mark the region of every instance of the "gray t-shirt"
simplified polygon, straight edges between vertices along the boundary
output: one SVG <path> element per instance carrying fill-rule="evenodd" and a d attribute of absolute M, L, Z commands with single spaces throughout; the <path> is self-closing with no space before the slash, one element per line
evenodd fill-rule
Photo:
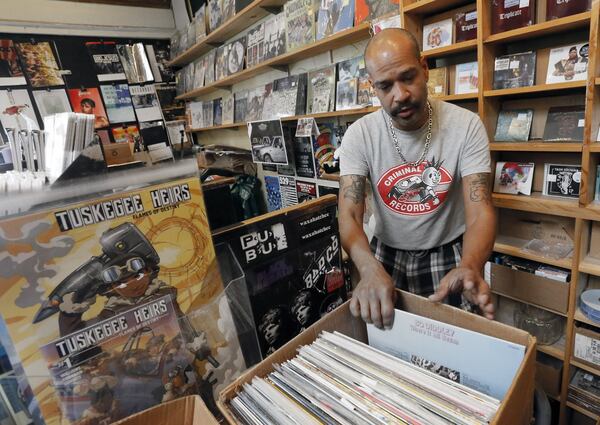
<path fill-rule="evenodd" d="M 479 117 L 472 112 L 449 103 L 431 99 L 433 114 L 432 134 L 429 152 L 423 162 L 417 167 L 404 164 L 394 146 L 387 114 L 382 110 L 364 116 L 349 127 L 343 139 L 340 151 L 340 175 L 356 175 L 367 176 L 370 180 L 373 191 L 375 221 L 376 221 L 375 235 L 381 242 L 396 249 L 411 250 L 429 249 L 452 241 L 465 232 L 464 204 L 462 190 L 462 177 L 472 174 L 490 172 L 490 158 L 487 134 Z M 427 130 L 427 123 L 420 129 L 408 132 L 395 129 L 402 153 L 408 161 L 416 161 L 423 152 Z"/>

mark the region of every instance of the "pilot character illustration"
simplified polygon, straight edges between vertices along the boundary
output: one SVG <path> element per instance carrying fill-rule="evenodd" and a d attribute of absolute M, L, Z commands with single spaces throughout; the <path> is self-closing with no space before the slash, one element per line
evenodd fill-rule
<path fill-rule="evenodd" d="M 440 168 L 443 161 L 436 162 L 434 157 L 432 161 L 427 161 L 425 168 L 420 176 L 415 175 L 399 181 L 390 191 L 387 198 L 393 198 L 397 200 L 402 199 L 408 199 L 417 194 L 418 194 L 420 203 L 424 204 L 432 199 L 433 205 L 437 205 L 441 202 L 434 188 L 441 182 L 441 175 Z"/>

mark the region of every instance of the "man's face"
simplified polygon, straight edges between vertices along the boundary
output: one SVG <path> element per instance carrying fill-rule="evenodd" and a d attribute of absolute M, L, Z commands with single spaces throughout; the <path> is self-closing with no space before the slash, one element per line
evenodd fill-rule
<path fill-rule="evenodd" d="M 87 114 L 93 114 L 94 108 L 89 103 L 85 102 L 81 104 L 81 107 L 82 113 Z"/>
<path fill-rule="evenodd" d="M 570 50 L 569 55 L 569 59 L 574 60 L 572 59 L 577 59 L 577 51 L 573 49 L 574 50 Z"/>
<path fill-rule="evenodd" d="M 120 282 L 115 285 L 115 291 L 121 296 L 127 298 L 136 298 L 142 296 L 144 294 L 151 282 L 151 270 L 145 269 L 120 281 Z"/>
<path fill-rule="evenodd" d="M 402 47 L 392 48 L 384 52 L 375 52 L 369 62 L 369 79 L 384 109 L 392 118 L 398 128 L 405 130 L 414 130 L 423 125 L 427 115 L 426 109 L 428 72 L 427 62 L 423 59 L 417 59 L 408 42 L 402 43 Z"/>

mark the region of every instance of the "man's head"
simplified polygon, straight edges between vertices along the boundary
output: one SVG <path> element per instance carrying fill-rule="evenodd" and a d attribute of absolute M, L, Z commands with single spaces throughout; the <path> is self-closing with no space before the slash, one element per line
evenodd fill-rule
<path fill-rule="evenodd" d="M 397 127 L 406 130 L 414 130 L 420 128 L 428 118 L 426 105 L 427 97 L 428 68 L 426 60 L 421 57 L 419 46 L 413 35 L 404 29 L 393 28 L 384 30 L 374 36 L 369 42 L 365 50 L 365 61 L 370 81 L 384 109 L 392 118 Z"/>
<path fill-rule="evenodd" d="M 94 113 L 95 103 L 92 99 L 88 98 L 85 98 L 81 100 L 80 104 L 82 112 L 86 114 L 92 114 Z"/>

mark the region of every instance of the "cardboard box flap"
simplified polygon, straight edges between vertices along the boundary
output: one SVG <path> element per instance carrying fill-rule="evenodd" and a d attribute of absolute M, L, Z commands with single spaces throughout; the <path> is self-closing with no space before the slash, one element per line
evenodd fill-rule
<path fill-rule="evenodd" d="M 195 395 L 181 398 L 168 402 L 163 403 L 133 415 L 114 423 L 114 425 L 168 425 L 172 424 L 183 425 L 218 425 L 218 422 L 206 407 L 200 396 Z"/>

